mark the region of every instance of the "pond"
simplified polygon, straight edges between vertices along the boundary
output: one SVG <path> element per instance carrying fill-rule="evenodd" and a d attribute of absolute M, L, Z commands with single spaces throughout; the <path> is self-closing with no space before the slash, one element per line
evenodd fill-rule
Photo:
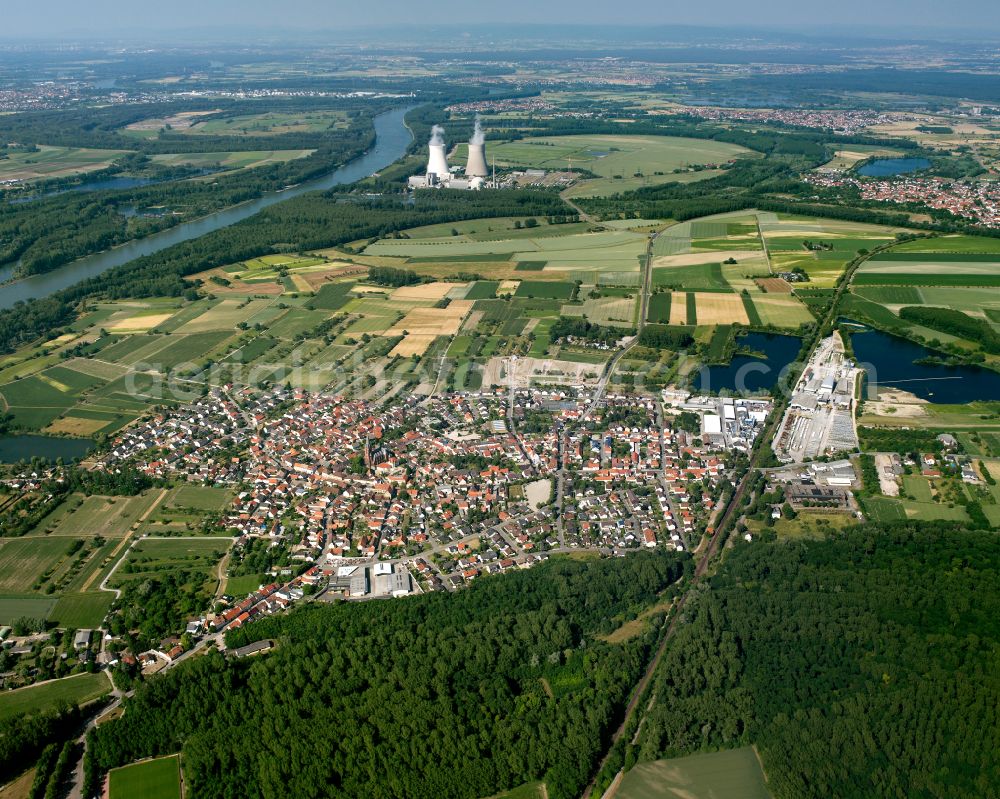
<path fill-rule="evenodd" d="M 932 163 L 926 158 L 893 158 L 874 160 L 857 169 L 857 174 L 867 177 L 885 177 L 913 172 L 929 168 Z"/>
<path fill-rule="evenodd" d="M 76 439 L 24 434 L 18 435 L 0 436 L 0 463 L 14 463 L 36 457 L 51 461 L 61 458 L 68 463 L 77 458 L 82 458 L 94 448 L 95 442 L 90 439 Z"/>
<path fill-rule="evenodd" d="M 750 394 L 767 392 L 776 385 L 785 367 L 794 362 L 802 345 L 802 340 L 796 336 L 762 333 L 750 333 L 737 337 L 737 348 L 764 354 L 765 358 L 748 355 L 735 355 L 729 365 L 704 366 L 694 385 L 698 391 L 716 394 L 722 393 Z"/>
<path fill-rule="evenodd" d="M 875 330 L 865 328 L 849 334 L 857 362 L 866 369 L 866 375 L 869 387 L 894 388 L 909 392 L 920 398 L 934 403 L 959 404 L 984 400 L 1000 400 L 1000 373 L 973 366 L 950 366 L 914 362 L 935 355 L 934 351 L 913 342 Z"/>

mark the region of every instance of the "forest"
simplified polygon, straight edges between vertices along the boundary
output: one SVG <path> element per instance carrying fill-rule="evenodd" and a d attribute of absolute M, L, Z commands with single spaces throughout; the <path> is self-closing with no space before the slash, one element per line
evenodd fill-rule
<path fill-rule="evenodd" d="M 542 778 L 552 799 L 577 797 L 593 770 L 659 631 L 655 629 L 621 644 L 604 643 L 600 638 L 676 588 L 691 566 L 686 555 L 660 551 L 613 559 L 553 559 L 532 569 L 478 580 L 468 589 L 454 594 L 431 594 L 400 601 L 305 605 L 287 616 L 269 617 L 227 635 L 230 648 L 268 637 L 278 642 L 274 653 L 239 661 L 210 653 L 146 682 L 126 704 L 126 714 L 91 733 L 90 747 L 100 771 L 151 755 L 182 751 L 187 790 L 198 797 L 388 797 L 477 799 Z"/>
<path fill-rule="evenodd" d="M 995 535 L 943 523 L 907 522 L 895 525 L 868 524 L 822 540 L 766 540 L 768 534 L 733 549 L 709 584 L 702 584 L 685 607 L 685 621 L 668 649 L 651 687 L 656 699 L 627 762 L 756 743 L 776 799 L 809 799 L 813 797 L 995 797 L 1000 795 L 1000 679 L 996 658 L 1000 627 L 1000 554 Z"/>

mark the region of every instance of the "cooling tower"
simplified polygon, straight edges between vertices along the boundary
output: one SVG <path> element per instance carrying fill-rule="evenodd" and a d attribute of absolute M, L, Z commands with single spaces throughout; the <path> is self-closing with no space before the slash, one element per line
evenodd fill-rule
<path fill-rule="evenodd" d="M 429 156 L 427 168 L 427 173 L 437 175 L 439 179 L 443 179 L 449 176 L 449 168 L 447 162 L 445 151 L 446 146 L 443 142 L 439 143 L 432 141 L 429 145 Z"/>
<path fill-rule="evenodd" d="M 467 177 L 487 177 L 488 173 L 484 143 L 470 143 L 468 147 L 468 159 L 465 173 Z"/>

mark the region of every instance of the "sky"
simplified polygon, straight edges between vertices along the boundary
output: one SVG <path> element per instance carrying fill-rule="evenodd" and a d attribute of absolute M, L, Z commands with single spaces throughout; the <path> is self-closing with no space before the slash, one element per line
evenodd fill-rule
<path fill-rule="evenodd" d="M 264 31 L 299 30 L 312 32 L 384 25 L 456 24 L 469 26 L 500 22 L 508 24 L 586 24 L 685 25 L 826 28 L 833 26 L 863 32 L 870 26 L 890 26 L 882 35 L 899 27 L 924 28 L 929 32 L 962 29 L 972 32 L 1000 32 L 1000 3 L 995 0 L 768 0 L 753 3 L 746 0 L 713 0 L 699 3 L 688 0 L 632 0 L 624 5 L 603 0 L 505 0 L 501 3 L 474 0 L 281 0 L 173 0 L 163 3 L 134 0 L 46 0 L 43 14 L 36 4 L 6 1 L 0 12 L 0 39 L 35 38 L 64 38 L 80 35 L 110 37 L 133 35 L 163 36 L 171 31 L 200 30 L 222 34 L 236 26 Z"/>

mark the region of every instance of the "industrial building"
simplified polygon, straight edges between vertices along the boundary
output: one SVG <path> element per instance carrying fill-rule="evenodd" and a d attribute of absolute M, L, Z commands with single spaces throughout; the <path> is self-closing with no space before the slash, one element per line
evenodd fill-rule
<path fill-rule="evenodd" d="M 485 135 L 477 116 L 473 134 L 468 144 L 468 158 L 465 168 L 449 166 L 447 158 L 447 147 L 444 128 L 436 124 L 432 129 L 432 134 L 428 146 L 428 161 L 423 174 L 413 176 L 408 179 L 408 185 L 410 189 L 427 188 L 439 188 L 473 190 L 496 187 L 495 175 L 493 180 L 488 180 L 489 173 L 486 158 Z"/>
<path fill-rule="evenodd" d="M 824 455 L 857 449 L 858 442 L 853 411 L 855 393 L 861 372 L 847 356 L 838 332 L 820 342 L 805 369 L 795 389 L 772 447 L 779 458 L 786 463 L 798 463 Z"/>

